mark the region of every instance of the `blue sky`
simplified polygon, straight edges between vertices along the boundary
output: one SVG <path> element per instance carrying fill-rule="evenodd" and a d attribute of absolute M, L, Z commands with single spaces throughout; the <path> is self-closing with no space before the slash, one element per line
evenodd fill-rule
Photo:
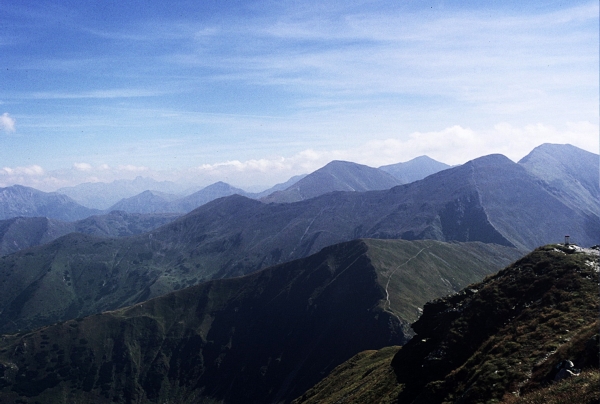
<path fill-rule="evenodd" d="M 220 179 L 244 188 L 284 181 L 292 175 L 312 171 L 336 158 L 375 166 L 403 162 L 423 154 L 453 165 L 485 154 L 502 153 L 516 161 L 542 142 L 567 143 L 598 153 L 599 111 L 598 2 L 434 1 L 206 1 L 2 1 L 0 9 L 0 187 L 18 183 L 48 190 L 88 181 L 109 181 L 138 175 L 207 185 Z"/>

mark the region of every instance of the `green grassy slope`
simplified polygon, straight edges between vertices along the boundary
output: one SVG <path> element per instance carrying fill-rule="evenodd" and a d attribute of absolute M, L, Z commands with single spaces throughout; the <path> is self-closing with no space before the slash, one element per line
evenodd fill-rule
<path fill-rule="evenodd" d="M 298 399 L 296 403 L 363 403 L 365 390 L 380 391 L 368 402 L 397 403 L 598 403 L 600 391 L 597 387 L 599 358 L 598 285 L 598 255 L 559 245 L 550 245 L 536 250 L 481 283 L 471 285 L 456 295 L 434 301 L 425 306 L 423 316 L 412 326 L 418 334 L 389 360 L 381 359 L 376 366 L 371 362 L 355 358 L 354 363 L 344 364 Z M 580 377 L 559 383 L 553 382 L 557 364 L 567 359 L 572 360 L 576 367 L 585 370 Z M 374 358 L 389 356 L 389 350 L 370 355 Z M 366 376 L 371 373 L 381 374 L 381 378 L 371 380 Z"/>
<path fill-rule="evenodd" d="M 380 283 L 389 289 L 388 298 L 382 301 L 382 307 L 406 321 L 415 322 L 422 312 L 422 307 L 433 297 L 446 296 L 457 292 L 467 285 L 480 280 L 523 255 L 518 252 L 500 245 L 479 243 L 447 243 L 431 240 L 415 241 L 365 239 L 369 247 L 368 254 L 377 271 Z"/>
<path fill-rule="evenodd" d="M 403 387 L 397 383 L 395 374 L 390 364 L 393 357 L 401 347 L 392 347 L 362 352 L 335 368 L 325 379 L 292 402 L 292 404 L 311 403 L 358 403 L 381 404 L 392 404 L 396 402 L 396 397 Z"/>
<path fill-rule="evenodd" d="M 208 243 L 195 242 L 195 238 L 203 238 L 192 228 L 184 228 L 186 222 L 178 222 L 181 227 L 167 228 L 169 233 L 160 237 L 149 235 L 116 239 L 95 237 L 79 234 L 70 234 L 46 245 L 0 258 L 0 329 L 4 333 L 33 328 L 65 320 L 123 307 L 193 285 L 216 275 L 214 269 L 241 256 L 245 248 L 235 245 L 240 241 L 234 236 L 224 235 L 221 240 Z M 498 269 L 519 256 L 517 251 L 508 247 L 488 246 L 474 242 L 466 256 L 470 259 L 482 254 L 486 256 L 486 271 Z M 457 282 L 444 275 L 449 281 L 448 285 L 438 288 L 433 296 L 441 296 L 457 290 Z M 470 282 L 485 276 L 476 265 L 471 265 L 469 271 L 475 271 L 479 278 L 463 279 L 459 273 L 454 275 L 458 280 Z M 249 254 L 239 265 L 255 266 L 260 256 Z M 412 308 L 413 315 L 426 300 L 421 299 Z M 433 243 L 439 247 L 445 244 L 431 241 L 418 245 L 422 248 Z M 398 256 L 399 261 L 413 253 L 414 248 L 408 249 L 406 254 Z M 262 255 L 274 255 L 276 251 L 269 252 L 260 250 Z M 442 267 L 442 259 L 435 262 L 436 267 Z M 451 248 L 444 248 L 444 254 L 450 254 Z M 398 278 L 394 276 L 391 284 L 392 288 Z M 462 253 L 453 255 L 456 260 Z M 408 246 L 413 244 L 406 243 L 397 245 Z"/>
<path fill-rule="evenodd" d="M 0 401 L 30 403 L 100 402 L 145 403 L 214 401 L 232 403 L 288 402 L 314 384 L 335 367 L 360 351 L 404 344 L 410 338 L 409 318 L 403 318 L 404 312 L 415 317 L 417 302 L 404 301 L 411 306 L 407 311 L 398 306 L 404 300 L 396 297 L 403 279 L 420 285 L 418 299 L 429 300 L 452 288 L 437 273 L 455 280 L 457 288 L 467 280 L 481 278 L 483 272 L 495 272 L 499 262 L 507 262 L 514 250 L 475 243 L 412 242 L 399 240 L 358 240 L 329 247 L 310 257 L 267 269 L 244 277 L 211 281 L 122 309 L 53 325 L 17 335 L 3 335 L 0 342 Z M 473 257 L 487 257 L 488 261 L 478 261 L 478 271 L 471 271 Z M 437 274 L 431 280 L 427 272 Z"/>

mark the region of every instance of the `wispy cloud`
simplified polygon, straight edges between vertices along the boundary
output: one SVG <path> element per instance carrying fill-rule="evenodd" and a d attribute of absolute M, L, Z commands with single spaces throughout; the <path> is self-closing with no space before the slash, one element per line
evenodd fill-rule
<path fill-rule="evenodd" d="M 37 165 L 31 165 L 33 166 L 19 167 L 12 168 L 8 167 L 3 167 L 0 171 L 0 175 L 7 176 L 15 176 L 13 175 L 21 176 L 41 176 L 45 174 L 43 168 Z"/>
<path fill-rule="evenodd" d="M 67 93 L 63 92 L 34 92 L 30 96 L 26 96 L 23 98 L 40 99 L 105 99 L 126 98 L 149 97 L 153 97 L 166 94 L 168 92 L 145 89 L 123 88 L 125 89 L 114 89 L 74 92 Z"/>
<path fill-rule="evenodd" d="M 49 176 L 47 174 L 41 166 L 37 165 L 33 165 L 29 166 L 7 167 L 0 168 L 0 188 L 17 184 L 27 186 L 36 187 L 41 190 L 45 190 L 50 191 L 56 189 L 56 182 Z"/>
<path fill-rule="evenodd" d="M 127 164 L 129 165 L 120 165 L 118 168 L 119 171 L 124 171 L 129 172 L 140 173 L 149 171 L 149 167 L 130 165 L 132 164 Z"/>
<path fill-rule="evenodd" d="M 0 130 L 3 130 L 10 133 L 10 132 L 14 132 L 16 131 L 15 124 L 15 120 L 6 112 L 0 116 Z"/>
<path fill-rule="evenodd" d="M 0 158 L 14 166 L 28 166 L 32 155 L 40 166 L 55 166 L 59 148 L 69 171 L 81 179 L 102 180 L 118 175 L 186 172 L 186 166 L 206 180 L 229 179 L 244 183 L 267 183 L 316 168 L 334 158 L 351 160 L 371 165 L 389 164 L 424 154 L 453 165 L 485 153 L 500 152 L 514 158 L 543 142 L 572 143 L 596 151 L 597 137 L 588 130 L 598 127 L 598 3 L 591 1 L 541 7 L 524 3 L 464 4 L 436 3 L 433 8 L 412 2 L 310 2 L 249 2 L 235 9 L 218 6 L 180 6 L 148 1 L 149 8 L 129 18 L 122 18 L 131 6 L 98 7 L 93 5 L 22 7 L 15 1 L 8 11 L 15 24 L 0 36 L 0 47 L 6 42 L 8 71 L 3 70 L 2 93 L 5 108 L 19 118 L 18 130 L 30 143 L 19 158 L 5 150 L 24 150 L 17 142 L 0 149 Z M 0 120 L 0 131 L 15 132 L 14 118 L 5 113 Z M 68 182 L 76 177 L 45 173 L 49 177 Z"/>
<path fill-rule="evenodd" d="M 519 127 L 503 122 L 483 131 L 457 125 L 437 131 L 411 133 L 407 136 L 382 138 L 343 148 L 317 148 L 305 149 L 290 155 L 276 155 L 264 158 L 219 161 L 182 168 L 155 170 L 145 166 L 125 164 L 115 166 L 82 162 L 73 163 L 71 169 L 53 170 L 48 171 L 37 165 L 0 169 L 0 186 L 22 184 L 48 191 L 85 182 L 109 182 L 119 179 L 132 179 L 140 175 L 160 180 L 174 181 L 191 186 L 205 186 L 218 181 L 225 181 L 233 185 L 246 189 L 260 185 L 266 186 L 285 181 L 294 175 L 312 172 L 333 160 L 343 160 L 356 162 L 374 167 L 406 161 L 424 154 L 448 164 L 461 164 L 486 154 L 501 153 L 516 162 L 542 143 L 572 144 L 583 149 L 598 152 L 598 125 L 587 122 L 572 122 L 562 130 L 541 123 Z M 446 150 L 453 150 L 450 155 Z"/>

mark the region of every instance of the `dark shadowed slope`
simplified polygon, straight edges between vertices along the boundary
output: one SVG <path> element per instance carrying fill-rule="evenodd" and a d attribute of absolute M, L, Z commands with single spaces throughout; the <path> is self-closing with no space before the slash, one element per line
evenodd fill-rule
<path fill-rule="evenodd" d="M 452 167 L 444 163 L 439 162 L 427 156 L 421 156 L 406 162 L 383 166 L 379 167 L 379 169 L 391 174 L 403 183 L 408 183 L 423 179 L 428 176 Z"/>
<path fill-rule="evenodd" d="M 354 163 L 342 161 L 333 161 L 303 178 L 288 188 L 282 191 L 278 191 L 261 199 L 264 202 L 268 203 L 272 202 L 281 203 L 297 202 L 335 191 L 355 191 L 359 192 L 389 189 L 402 183 L 390 174 L 378 169 Z"/>
<path fill-rule="evenodd" d="M 431 241 L 359 240 L 329 247 L 310 257 L 267 269 L 245 277 L 208 282 L 139 304 L 132 307 L 46 327 L 23 335 L 2 337 L 0 344 L 0 402 L 19 399 L 24 403 L 45 402 L 101 402 L 136 403 L 192 402 L 255 403 L 288 402 L 315 383 L 336 366 L 364 349 L 377 349 L 390 344 L 404 344 L 410 336 L 408 321 L 417 317 L 417 307 L 433 297 L 450 292 L 495 270 L 498 262 L 505 262 L 504 249 L 479 243 L 451 244 Z M 71 282 L 75 283 L 80 274 L 72 273 Z"/>
<path fill-rule="evenodd" d="M 201 280 L 197 267 L 205 264 L 203 259 L 182 251 L 165 249 L 159 242 L 153 241 L 141 246 L 131 243 L 131 239 L 100 239 L 72 233 L 46 246 L 40 252 L 23 251 L 0 259 L 4 271 L 0 273 L 0 284 L 5 292 L 0 297 L 0 332 L 21 329 L 28 329 L 53 322 L 125 306 L 197 283 Z M 443 262 L 433 264 L 443 272 L 434 276 L 429 270 L 424 272 L 435 278 L 445 279 L 443 288 L 435 286 L 430 294 L 439 295 L 450 293 L 469 280 L 472 273 L 483 276 L 478 267 L 485 271 L 499 268 L 519 254 L 513 249 L 491 245 L 476 244 L 468 256 L 470 261 L 482 263 L 465 272 L 465 278 L 456 273 L 444 274 Z M 418 307 L 426 301 L 414 296 L 415 291 L 407 291 L 404 298 L 417 303 L 401 304 L 408 311 L 399 314 L 412 322 Z M 455 261 L 461 261 L 450 251 L 461 250 L 457 247 L 452 247 L 444 252 Z M 399 277 L 393 277 L 390 284 L 394 288 Z M 379 263 L 380 267 L 390 268 L 392 264 Z M 384 260 L 386 256 L 380 253 L 378 260 Z M 419 259 L 429 256 L 425 253 Z M 421 288 L 419 293 L 425 294 Z M 404 273 L 402 267 L 399 273 Z"/>
<path fill-rule="evenodd" d="M 55 192 L 49 193 L 44 192 L 31 188 L 18 185 L 14 185 L 6 188 L 0 188 L 0 220 L 8 219 L 20 216 L 27 217 L 46 217 L 59 220 L 68 221 L 72 221 L 82 219 L 91 215 L 100 213 L 100 211 L 93 209 L 89 209 L 77 203 L 69 197 Z"/>
<path fill-rule="evenodd" d="M 425 305 L 423 316 L 412 326 L 418 334 L 402 348 L 388 348 L 377 353 L 365 352 L 340 366 L 325 379 L 293 403 L 301 403 L 437 403 L 448 402 L 465 403 L 597 403 L 600 398 L 598 362 L 599 343 L 598 328 L 598 254 L 560 245 L 551 245 L 537 250 L 479 284 L 471 285 L 460 293 Z M 554 383 L 558 364 L 570 359 L 578 369 L 584 369 L 582 375 L 561 383 Z"/>

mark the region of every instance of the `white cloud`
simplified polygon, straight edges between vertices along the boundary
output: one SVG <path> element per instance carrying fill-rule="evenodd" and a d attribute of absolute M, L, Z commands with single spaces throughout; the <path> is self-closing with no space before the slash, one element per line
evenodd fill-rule
<path fill-rule="evenodd" d="M 31 166 L 11 168 L 9 167 L 5 167 L 0 170 L 0 175 L 5 175 L 34 176 L 40 176 L 45 174 L 43 168 L 38 165 L 31 165 Z"/>
<path fill-rule="evenodd" d="M 516 127 L 506 123 L 500 123 L 487 130 L 476 130 L 456 125 L 438 131 L 416 132 L 404 137 L 394 137 L 370 141 L 358 146 L 345 149 L 329 150 L 306 149 L 289 157 L 240 161 L 236 160 L 213 164 L 205 164 L 192 170 L 199 176 L 206 176 L 215 180 L 228 180 L 238 185 L 281 182 L 296 174 L 312 172 L 333 160 L 346 160 L 375 167 L 407 161 L 424 154 L 450 165 L 461 164 L 480 156 L 497 153 L 503 154 L 516 162 L 542 143 L 570 144 L 598 154 L 598 126 L 587 122 L 570 123 L 563 131 L 548 125 L 538 124 Z"/>
<path fill-rule="evenodd" d="M 542 143 L 570 144 L 598 154 L 599 141 L 598 136 L 599 126 L 588 122 L 568 123 L 565 128 L 561 130 L 549 125 L 545 125 L 541 123 L 517 127 L 507 123 L 499 123 L 490 129 L 476 130 L 456 125 L 439 131 L 421 132 L 415 132 L 404 138 L 393 138 L 371 141 L 357 149 L 350 149 L 337 152 L 350 160 L 376 167 L 383 165 L 406 161 L 421 155 L 426 155 L 448 164 L 461 164 L 469 160 L 485 155 L 497 153 L 503 154 L 515 161 L 517 161 Z"/>
<path fill-rule="evenodd" d="M 15 126 L 15 120 L 6 112 L 0 116 L 0 130 L 3 130 L 10 133 L 10 132 L 14 132 L 16 131 Z"/>
<path fill-rule="evenodd" d="M 74 169 L 78 171 L 90 171 L 92 170 L 92 166 L 90 164 L 86 163 L 74 163 L 73 166 Z"/>
<path fill-rule="evenodd" d="M 249 189 L 261 185 L 267 187 L 279 182 L 284 182 L 294 175 L 312 172 L 333 160 L 345 160 L 367 165 L 373 167 L 407 161 L 421 155 L 427 155 L 439 161 L 454 165 L 488 154 L 502 153 L 516 162 L 542 143 L 570 144 L 598 154 L 598 125 L 586 121 L 570 123 L 561 128 L 539 123 L 519 127 L 503 122 L 486 129 L 476 129 L 455 125 L 440 130 L 416 132 L 400 136 L 390 136 L 342 148 L 308 148 L 287 156 L 278 155 L 261 158 L 242 160 L 230 160 L 181 169 L 156 171 L 144 166 L 129 164 L 110 166 L 106 164 L 94 165 L 87 163 L 74 163 L 70 169 L 46 172 L 40 165 L 0 168 L 0 186 L 20 184 L 48 191 L 85 182 L 109 182 L 119 179 L 133 179 L 139 175 L 160 180 L 169 180 L 192 186 L 205 186 L 218 181 L 224 181 L 244 189 Z"/>
<path fill-rule="evenodd" d="M 0 168 L 0 188 L 17 184 L 33 187 L 42 190 L 48 187 L 53 188 L 55 184 L 52 178 L 48 177 L 42 167 L 38 165 L 30 165 L 32 166 L 6 167 Z"/>

